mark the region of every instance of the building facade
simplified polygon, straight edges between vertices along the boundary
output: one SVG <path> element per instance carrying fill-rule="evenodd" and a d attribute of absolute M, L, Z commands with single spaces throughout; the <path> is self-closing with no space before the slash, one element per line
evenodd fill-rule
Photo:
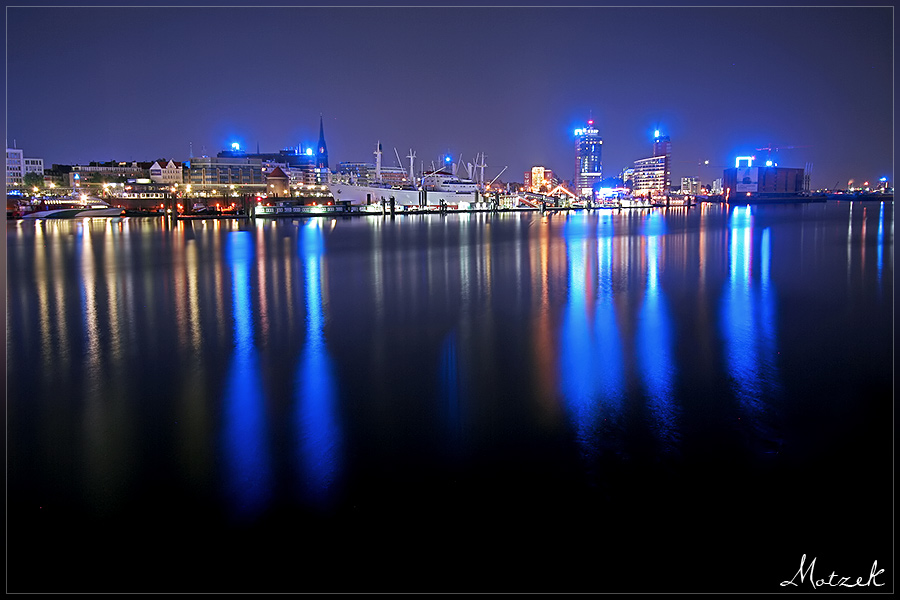
<path fill-rule="evenodd" d="M 185 183 L 191 185 L 193 192 L 210 191 L 214 192 L 223 191 L 233 185 L 250 188 L 262 192 L 265 188 L 265 181 L 262 169 L 262 161 L 257 158 L 235 157 L 216 157 L 192 158 L 188 164 L 188 174 L 185 178 Z"/>
<path fill-rule="evenodd" d="M 634 162 L 634 169 L 632 175 L 632 192 L 634 196 L 650 197 L 664 195 L 666 188 L 666 158 L 663 156 L 657 156 L 640 159 Z"/>
<path fill-rule="evenodd" d="M 575 129 L 575 158 L 576 162 L 575 173 L 575 193 L 580 196 L 585 197 L 593 196 L 594 189 L 599 185 L 602 179 L 602 139 L 598 131 L 593 125 L 593 120 L 588 120 L 587 127 Z"/>
<path fill-rule="evenodd" d="M 6 183 L 8 188 L 23 185 L 24 173 L 25 175 L 23 150 L 7 148 L 6 151 L 7 169 L 6 176 Z"/>
<path fill-rule="evenodd" d="M 149 172 L 151 181 L 158 183 L 169 184 L 181 184 L 183 181 L 183 169 L 182 165 L 171 160 L 166 161 L 162 159 L 154 162 L 150 167 Z"/>
<path fill-rule="evenodd" d="M 536 193 L 546 192 L 551 190 L 560 185 L 560 181 L 554 175 L 553 171 L 542 166 L 535 166 L 524 173 L 524 184 L 527 190 Z"/>
<path fill-rule="evenodd" d="M 43 177 L 44 173 L 44 168 L 43 159 L 39 158 L 24 158 L 24 170 L 25 174 L 33 173 Z"/>
<path fill-rule="evenodd" d="M 701 186 L 699 177 L 683 177 L 681 180 L 681 193 L 685 195 L 699 195 L 701 192 Z"/>
<path fill-rule="evenodd" d="M 332 182 L 356 183 L 362 185 L 370 185 L 376 183 L 376 167 L 375 163 L 359 162 L 340 162 L 333 176 Z M 380 170 L 382 184 L 389 186 L 401 186 L 409 184 L 408 172 L 401 167 L 382 166 Z"/>
<path fill-rule="evenodd" d="M 669 136 L 660 136 L 660 132 L 656 130 L 653 146 L 653 157 L 664 157 L 664 187 L 661 193 L 666 194 L 670 191 L 672 186 L 671 173 L 671 144 Z"/>
<path fill-rule="evenodd" d="M 743 196 L 762 198 L 767 196 L 800 195 L 805 191 L 804 180 L 805 169 L 801 168 L 793 168 L 772 166 L 754 167 L 749 165 L 724 170 L 722 184 L 726 197 Z"/>
<path fill-rule="evenodd" d="M 128 179 L 149 178 L 149 170 L 150 164 L 133 162 L 120 162 L 110 161 L 103 163 L 97 163 L 93 162 L 87 165 L 72 165 L 71 170 L 68 174 L 70 187 L 75 188 L 93 185 L 99 186 L 105 183 L 123 182 Z"/>
<path fill-rule="evenodd" d="M 280 197 L 291 197 L 290 178 L 280 167 L 276 167 L 266 174 L 266 193 L 271 196 Z"/>

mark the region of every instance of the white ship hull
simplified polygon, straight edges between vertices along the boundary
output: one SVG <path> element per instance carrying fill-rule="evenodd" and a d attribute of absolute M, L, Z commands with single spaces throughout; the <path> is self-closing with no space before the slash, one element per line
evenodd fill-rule
<path fill-rule="evenodd" d="M 378 205 L 389 205 L 392 197 L 396 206 L 406 206 L 415 207 L 424 206 L 439 207 L 442 203 L 450 207 L 455 207 L 462 203 L 473 203 L 483 201 L 484 197 L 476 192 L 430 191 L 425 192 L 413 189 L 398 189 L 340 183 L 336 184 L 326 184 L 336 202 L 347 202 L 355 206 Z"/>

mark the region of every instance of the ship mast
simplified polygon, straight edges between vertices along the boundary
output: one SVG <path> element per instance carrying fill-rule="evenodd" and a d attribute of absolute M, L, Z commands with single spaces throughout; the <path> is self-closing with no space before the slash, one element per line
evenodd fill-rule
<path fill-rule="evenodd" d="M 416 156 L 415 152 L 410 148 L 410 154 L 406 157 L 410 159 L 409 173 L 410 183 L 415 187 L 414 164 L 414 160 Z"/>
<path fill-rule="evenodd" d="M 376 146 L 376 149 L 374 153 L 376 157 L 376 168 L 375 177 L 377 182 L 380 183 L 382 182 L 381 170 L 382 162 L 381 164 L 382 154 L 382 147 L 379 140 Z"/>
<path fill-rule="evenodd" d="M 483 188 L 484 182 L 484 168 L 486 165 L 484 161 L 485 157 L 484 153 L 482 153 L 480 159 L 479 163 L 477 158 L 475 167 L 480 167 L 480 182 Z"/>

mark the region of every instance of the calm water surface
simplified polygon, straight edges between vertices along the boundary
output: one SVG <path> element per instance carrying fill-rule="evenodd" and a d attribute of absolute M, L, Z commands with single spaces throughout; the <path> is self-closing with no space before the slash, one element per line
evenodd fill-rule
<path fill-rule="evenodd" d="M 168 224 L 156 218 L 7 223 L 7 457 L 8 591 L 511 591 L 785 591 L 777 585 L 797 573 L 803 553 L 818 559 L 816 575 L 868 576 L 874 559 L 885 569 L 878 591 L 893 591 L 893 204 L 831 202 L 823 204 L 527 214 L 371 217 L 267 221 L 209 220 Z"/>

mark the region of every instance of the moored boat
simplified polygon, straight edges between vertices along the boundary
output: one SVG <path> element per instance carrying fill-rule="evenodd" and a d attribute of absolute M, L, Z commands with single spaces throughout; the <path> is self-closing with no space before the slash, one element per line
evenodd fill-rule
<path fill-rule="evenodd" d="M 53 204 L 53 208 L 48 208 L 44 203 L 36 210 L 23 215 L 22 219 L 55 219 L 78 218 L 113 217 L 123 216 L 125 212 L 124 208 L 113 207 L 103 200 L 81 197 L 81 198 L 65 200 Z"/>
<path fill-rule="evenodd" d="M 485 200 L 484 167 L 483 157 L 475 167 L 481 167 L 481 180 L 476 182 L 471 164 L 467 165 L 470 171 L 468 178 L 457 176 L 455 165 L 452 172 L 434 168 L 417 178 L 414 173 L 414 165 L 415 153 L 411 152 L 409 156 L 409 181 L 418 185 L 388 185 L 382 181 L 381 171 L 381 146 L 379 142 L 376 147 L 375 181 L 358 182 L 353 180 L 337 182 L 330 182 L 326 184 L 336 203 L 346 203 L 352 206 L 370 206 L 419 207 L 419 208 L 466 205 L 475 205 Z"/>

